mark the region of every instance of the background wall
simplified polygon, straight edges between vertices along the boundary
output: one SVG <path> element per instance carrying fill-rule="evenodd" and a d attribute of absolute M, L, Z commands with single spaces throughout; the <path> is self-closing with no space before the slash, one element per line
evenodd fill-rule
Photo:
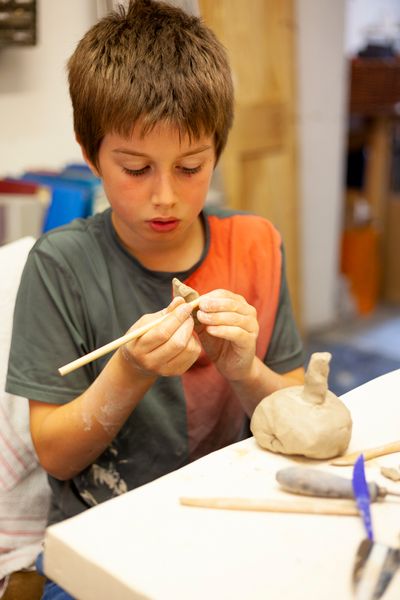
<path fill-rule="evenodd" d="M 301 190 L 301 256 L 303 323 L 305 330 L 320 328 L 336 319 L 338 284 L 338 263 L 342 208 L 344 151 L 345 147 L 347 72 L 344 51 L 344 35 L 346 0 L 297 0 L 298 42 L 298 89 L 300 184 Z"/>
<path fill-rule="evenodd" d="M 71 111 L 67 90 L 65 65 L 77 42 L 90 25 L 96 21 L 96 0 L 38 0 L 38 46 L 24 48 L 20 47 L 0 49 L 0 175 L 15 174 L 30 167 L 60 167 L 67 161 L 81 159 L 80 150 L 75 141 L 73 134 Z"/>
<path fill-rule="evenodd" d="M 400 27 L 400 4 L 399 0 L 347 0 L 346 5 L 346 16 L 345 45 L 346 53 L 350 55 L 356 53 L 364 44 L 367 35 L 371 35 L 373 31 L 379 36 L 383 34 L 387 36 L 396 35 L 398 44 L 400 41 L 399 37 Z"/>

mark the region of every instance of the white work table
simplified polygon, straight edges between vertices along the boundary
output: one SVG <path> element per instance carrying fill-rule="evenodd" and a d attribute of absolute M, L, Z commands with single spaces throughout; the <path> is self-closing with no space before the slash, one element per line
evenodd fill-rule
<path fill-rule="evenodd" d="M 356 551 L 365 534 L 361 519 L 357 516 L 335 516 L 225 510 L 187 507 L 180 504 L 180 496 L 222 496 L 256 498 L 301 498 L 281 491 L 274 478 L 278 469 L 295 464 L 317 467 L 348 477 L 352 476 L 352 467 L 334 467 L 327 461 L 315 461 L 274 454 L 259 448 L 253 437 L 212 454 L 166 476 L 47 529 L 45 540 L 45 570 L 47 575 L 80 600 L 349 600 L 353 599 L 352 572 Z M 341 397 L 352 413 L 353 429 L 349 451 L 363 450 L 400 439 L 400 369 L 378 378 Z M 400 498 L 389 496 L 381 502 L 372 504 L 372 517 L 376 541 L 398 546 L 400 531 Z M 400 452 L 366 462 L 367 479 L 400 492 L 400 484 L 381 477 L 380 465 L 400 467 Z M 400 596 L 400 571 L 384 595 L 384 600 L 398 600 Z"/>

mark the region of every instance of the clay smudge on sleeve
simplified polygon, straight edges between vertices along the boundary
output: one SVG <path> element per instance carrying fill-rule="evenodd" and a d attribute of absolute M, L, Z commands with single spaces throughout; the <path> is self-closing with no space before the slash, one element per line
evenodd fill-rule
<path fill-rule="evenodd" d="M 81 494 L 82 497 L 89 505 L 94 506 L 98 505 L 98 503 L 96 499 L 94 497 L 88 490 L 84 490 Z"/>
<path fill-rule="evenodd" d="M 125 481 L 121 477 L 117 470 L 111 466 L 107 469 L 98 465 L 94 463 L 91 468 L 94 484 L 98 486 L 103 485 L 107 487 L 115 496 L 120 495 L 128 491 L 128 487 Z"/>

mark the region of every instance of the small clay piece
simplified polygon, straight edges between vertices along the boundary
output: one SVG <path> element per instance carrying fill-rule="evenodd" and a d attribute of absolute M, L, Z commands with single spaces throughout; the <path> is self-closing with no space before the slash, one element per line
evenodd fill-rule
<path fill-rule="evenodd" d="M 173 278 L 172 282 L 173 290 L 173 297 L 180 296 L 184 298 L 185 302 L 190 302 L 194 300 L 199 297 L 198 292 L 181 281 L 177 278 Z M 199 325 L 199 321 L 197 319 L 195 311 L 192 315 L 194 320 L 195 325 Z"/>
<path fill-rule="evenodd" d="M 340 399 L 335 396 L 328 388 L 329 363 L 331 359 L 331 353 L 315 353 L 311 356 L 305 378 L 304 386 L 293 386 L 276 391 L 262 400 L 256 408 L 251 419 L 251 430 L 259 445 L 274 452 L 286 454 L 301 455 L 312 458 L 321 459 L 331 458 L 339 455 L 345 451 L 351 438 L 352 422 L 350 412 Z"/>
<path fill-rule="evenodd" d="M 185 302 L 190 302 L 194 300 L 199 297 L 199 294 L 192 288 L 188 286 L 182 282 L 177 278 L 173 278 L 172 282 L 173 290 L 173 297 L 182 296 L 185 300 Z"/>
<path fill-rule="evenodd" d="M 385 477 L 393 481 L 400 481 L 400 470 L 395 468 L 386 467 L 382 466 L 380 469 L 381 474 Z"/>

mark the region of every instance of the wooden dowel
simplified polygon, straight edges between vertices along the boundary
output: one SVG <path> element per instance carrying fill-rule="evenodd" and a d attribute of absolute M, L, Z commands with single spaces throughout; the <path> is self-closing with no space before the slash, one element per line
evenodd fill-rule
<path fill-rule="evenodd" d="M 128 333 L 85 355 L 59 368 L 58 370 L 61 376 L 66 375 L 91 362 L 99 358 L 129 342 L 140 337 L 151 329 L 164 321 L 171 313 L 166 313 L 160 317 L 138 328 L 128 332 Z M 202 296 L 200 296 L 193 301 L 186 303 L 194 309 L 198 306 Z"/>
<path fill-rule="evenodd" d="M 180 497 L 180 503 L 185 506 L 217 509 L 251 511 L 293 513 L 333 515 L 350 516 L 359 516 L 359 512 L 353 501 L 344 500 L 322 499 L 287 500 L 275 499 L 264 499 L 225 497 Z"/>
<path fill-rule="evenodd" d="M 384 445 L 368 449 L 355 452 L 341 456 L 332 460 L 330 464 L 337 466 L 348 466 L 353 465 L 359 456 L 363 453 L 365 461 L 381 456 L 397 452 L 400 452 L 400 441 L 396 441 Z"/>

